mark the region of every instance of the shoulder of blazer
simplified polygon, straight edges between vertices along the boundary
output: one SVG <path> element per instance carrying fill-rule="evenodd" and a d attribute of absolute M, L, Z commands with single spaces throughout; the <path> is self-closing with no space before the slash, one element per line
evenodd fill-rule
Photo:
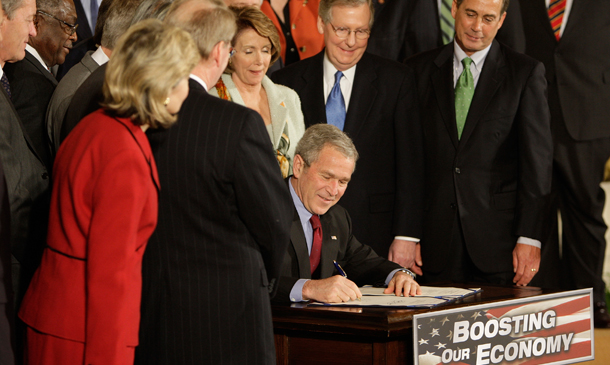
<path fill-rule="evenodd" d="M 53 74 L 46 69 L 46 67 L 41 64 L 40 63 L 38 59 L 37 59 L 31 54 L 26 50 L 24 59 L 23 61 L 28 63 L 34 68 L 50 82 L 54 85 L 57 85 L 58 81 L 57 80 L 53 75 Z"/>

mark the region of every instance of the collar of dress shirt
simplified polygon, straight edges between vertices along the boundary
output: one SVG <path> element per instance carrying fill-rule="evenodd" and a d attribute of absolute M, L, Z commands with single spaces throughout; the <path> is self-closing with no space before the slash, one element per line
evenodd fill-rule
<path fill-rule="evenodd" d="M 454 40 L 454 88 L 457 81 L 463 70 L 462 60 L 467 57 L 469 57 L 472 59 L 471 69 L 473 66 L 476 70 L 472 70 L 475 87 L 478 81 L 479 76 L 482 70 L 487 56 L 493 43 L 493 41 L 489 46 L 482 50 L 474 53 L 470 56 L 465 53 L 458 44 L 456 40 Z"/>
<path fill-rule="evenodd" d="M 94 61 L 100 66 L 101 66 L 108 62 L 110 58 L 106 55 L 101 46 L 97 48 L 97 49 L 91 56 Z"/>
<path fill-rule="evenodd" d="M 291 182 L 292 178 L 290 176 L 288 184 L 292 199 L 295 206 L 301 222 L 302 226 L 310 225 L 309 221 L 313 214 L 307 210 L 304 206 L 302 202 L 296 193 Z"/>
<path fill-rule="evenodd" d="M 197 76 L 193 74 L 190 74 L 190 78 L 196 81 L 204 88 L 207 93 L 208 89 L 208 88 L 206 84 L 202 79 Z"/>
<path fill-rule="evenodd" d="M 26 51 L 27 51 L 34 56 L 45 69 L 47 69 L 47 71 L 51 72 L 50 70 L 35 48 L 34 48 L 28 44 L 26 44 Z"/>
<path fill-rule="evenodd" d="M 2 78 L 4 73 L 4 72 L 1 66 L 0 67 L 0 78 Z"/>
<path fill-rule="evenodd" d="M 335 75 L 338 70 L 336 68 L 330 61 L 325 53 L 323 61 L 324 85 L 324 97 L 325 103 L 334 85 L 335 81 Z M 349 106 L 349 100 L 350 98 L 357 65 L 357 64 L 349 69 L 343 71 L 343 77 L 340 83 L 341 89 L 346 107 L 346 112 Z"/>

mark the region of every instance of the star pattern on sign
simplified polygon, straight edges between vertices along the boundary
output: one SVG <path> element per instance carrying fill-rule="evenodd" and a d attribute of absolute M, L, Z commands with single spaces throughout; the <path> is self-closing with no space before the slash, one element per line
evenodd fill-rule
<path fill-rule="evenodd" d="M 418 341 L 420 345 L 427 344 L 428 344 L 428 340 L 426 340 L 422 338 L 423 339 L 421 339 Z"/>
<path fill-rule="evenodd" d="M 440 336 L 439 331 L 439 329 L 432 328 L 432 332 L 429 334 L 433 337 L 436 336 Z"/>
<path fill-rule="evenodd" d="M 436 318 L 431 318 L 429 323 L 435 322 Z"/>
<path fill-rule="evenodd" d="M 432 352 L 427 351 L 425 355 L 433 355 L 436 353 Z"/>
<path fill-rule="evenodd" d="M 421 328 L 421 324 L 417 324 L 419 325 L 417 327 L 419 331 Z"/>
<path fill-rule="evenodd" d="M 444 325 L 445 323 L 449 321 L 450 321 L 448 317 L 444 317 L 440 322 L 441 322 L 444 327 Z"/>
<path fill-rule="evenodd" d="M 441 348 L 446 348 L 446 344 L 444 344 L 440 342 L 436 345 L 433 346 L 437 347 L 440 351 Z"/>
<path fill-rule="evenodd" d="M 450 342 L 453 338 L 453 334 L 451 330 L 450 330 L 448 335 L 445 337 L 449 338 Z"/>
<path fill-rule="evenodd" d="M 471 317 L 472 318 L 475 320 L 479 317 L 483 315 L 478 311 L 476 311 L 476 313 L 475 311 Z"/>
<path fill-rule="evenodd" d="M 464 319 L 465 317 L 464 318 L 463 314 L 459 313 L 456 318 L 457 319 Z"/>

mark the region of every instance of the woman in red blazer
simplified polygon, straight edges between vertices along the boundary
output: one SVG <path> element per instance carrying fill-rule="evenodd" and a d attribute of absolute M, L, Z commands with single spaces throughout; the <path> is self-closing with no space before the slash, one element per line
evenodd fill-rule
<path fill-rule="evenodd" d="M 20 317 L 28 326 L 25 360 L 29 364 L 132 364 L 138 340 L 141 288 L 141 263 L 146 244 L 157 223 L 158 183 L 157 170 L 145 132 L 148 127 L 168 127 L 176 120 L 175 116 L 188 93 L 188 75 L 199 60 L 197 48 L 189 35 L 184 31 L 156 20 L 146 20 L 131 28 L 120 40 L 107 67 L 104 86 L 105 107 L 84 118 L 61 145 L 54 166 L 55 173 L 47 243 L 41 265 L 35 274 L 21 306 Z"/>

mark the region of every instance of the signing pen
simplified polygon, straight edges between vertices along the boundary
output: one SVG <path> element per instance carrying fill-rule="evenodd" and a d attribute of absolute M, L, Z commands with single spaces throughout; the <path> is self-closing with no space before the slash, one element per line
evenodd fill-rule
<path fill-rule="evenodd" d="M 342 268 L 336 261 L 337 260 L 333 260 L 333 263 L 335 267 L 339 273 L 341 275 L 345 278 L 347 278 L 347 274 L 346 273 Z M 359 301 L 361 301 L 361 298 L 358 298 Z"/>

